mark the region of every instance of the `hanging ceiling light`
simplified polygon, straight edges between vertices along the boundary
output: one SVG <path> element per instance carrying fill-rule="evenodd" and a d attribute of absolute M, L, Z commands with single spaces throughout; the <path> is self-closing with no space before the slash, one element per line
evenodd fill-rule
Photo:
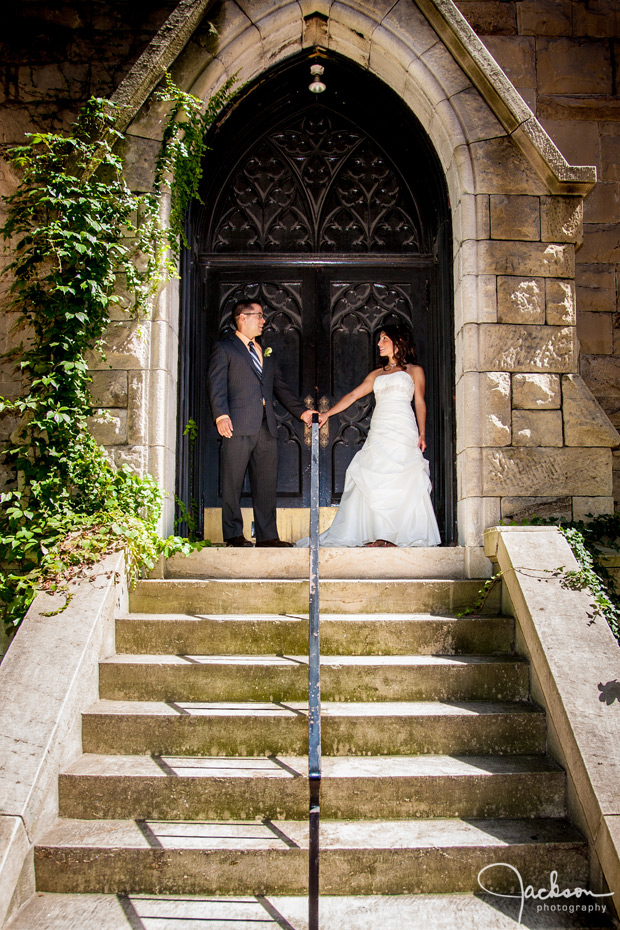
<path fill-rule="evenodd" d="M 311 74 L 313 77 L 312 81 L 309 86 L 310 91 L 317 94 L 326 90 L 326 86 L 320 78 L 320 77 L 324 72 L 324 68 L 319 64 L 313 64 L 310 68 Z"/>

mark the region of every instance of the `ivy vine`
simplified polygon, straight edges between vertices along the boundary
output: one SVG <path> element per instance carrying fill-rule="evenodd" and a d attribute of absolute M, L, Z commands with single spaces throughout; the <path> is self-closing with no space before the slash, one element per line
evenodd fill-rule
<path fill-rule="evenodd" d="M 0 616 L 9 634 L 15 631 L 38 590 L 69 590 L 67 583 L 107 553 L 123 548 L 126 554 L 130 579 L 152 567 L 159 555 L 190 550 L 189 542 L 174 536 L 162 541 L 157 530 L 163 495 L 150 475 L 140 476 L 126 466 L 117 469 L 89 431 L 88 420 L 94 414 L 87 359 L 90 353 L 100 351 L 112 308 L 122 308 L 134 319 L 147 314 L 155 291 L 174 268 L 182 240 L 184 216 L 191 198 L 197 196 L 207 129 L 230 96 L 234 78 L 204 108 L 200 100 L 179 90 L 168 77 L 158 96 L 170 102 L 170 114 L 157 164 L 155 192 L 138 196 L 130 191 L 123 176 L 123 164 L 115 148 L 122 137 L 115 127 L 117 111 L 109 101 L 92 97 L 80 113 L 70 134 L 32 133 L 8 154 L 22 178 L 16 192 L 5 199 L 8 213 L 0 235 L 11 249 L 12 259 L 3 272 L 11 277 L 9 308 L 24 339 L 8 354 L 22 380 L 22 395 L 16 398 L 0 398 L 0 412 L 14 427 L 2 459 L 8 478 L 0 500 Z M 171 218 L 167 230 L 160 224 L 160 190 L 168 183 L 171 196 Z"/>
<path fill-rule="evenodd" d="M 592 597 L 594 615 L 602 616 L 607 622 L 616 639 L 620 642 L 620 593 L 616 582 L 606 563 L 611 552 L 620 552 L 620 511 L 609 515 L 589 516 L 588 521 L 573 521 L 565 522 L 533 516 L 530 520 L 510 521 L 509 525 L 556 525 L 569 544 L 579 566 L 577 570 L 569 570 L 559 566 L 555 573 L 562 586 L 575 590 L 588 590 Z M 495 582 L 501 576 L 501 572 L 486 583 Z"/>

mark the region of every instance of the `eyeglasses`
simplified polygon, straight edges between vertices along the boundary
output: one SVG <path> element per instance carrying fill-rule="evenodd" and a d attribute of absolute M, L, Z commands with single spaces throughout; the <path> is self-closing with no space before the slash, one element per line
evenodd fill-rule
<path fill-rule="evenodd" d="M 254 312 L 249 312 L 251 313 L 243 313 L 244 316 L 248 317 L 255 316 L 259 318 L 265 319 L 265 316 L 263 312 L 258 313 Z"/>

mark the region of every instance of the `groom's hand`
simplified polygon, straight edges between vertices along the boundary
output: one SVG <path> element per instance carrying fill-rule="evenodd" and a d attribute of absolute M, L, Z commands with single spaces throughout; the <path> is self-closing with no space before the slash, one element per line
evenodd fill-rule
<path fill-rule="evenodd" d="M 314 411 L 310 409 L 308 409 L 301 414 L 300 418 L 309 428 L 312 424 L 312 415 Z"/>
<path fill-rule="evenodd" d="M 229 416 L 225 415 L 218 419 L 216 425 L 218 432 L 222 437 L 227 438 L 231 438 L 233 433 L 233 429 L 232 422 Z"/>

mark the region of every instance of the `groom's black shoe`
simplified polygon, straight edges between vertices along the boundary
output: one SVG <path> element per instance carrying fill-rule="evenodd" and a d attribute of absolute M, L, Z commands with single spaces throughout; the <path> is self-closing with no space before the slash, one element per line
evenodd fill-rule
<path fill-rule="evenodd" d="M 224 540 L 226 547 L 253 547 L 252 543 L 246 539 L 243 535 L 240 535 L 226 540 Z"/>
<path fill-rule="evenodd" d="M 281 539 L 271 539 L 257 542 L 256 545 L 258 547 L 291 547 L 294 545 L 292 543 L 280 540 Z"/>

